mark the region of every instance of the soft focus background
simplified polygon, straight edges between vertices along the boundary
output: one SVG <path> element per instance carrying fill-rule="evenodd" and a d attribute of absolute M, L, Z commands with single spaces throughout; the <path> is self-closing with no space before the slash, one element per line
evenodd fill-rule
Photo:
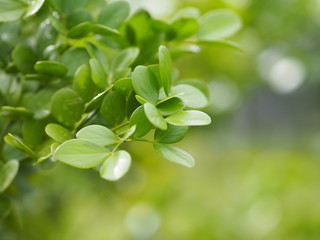
<path fill-rule="evenodd" d="M 190 6 L 197 7 L 203 12 L 218 8 L 231 8 L 242 16 L 244 27 L 233 39 L 242 46 L 243 52 L 222 48 L 208 47 L 202 53 L 178 59 L 175 64 L 183 78 L 188 77 L 201 78 L 209 84 L 212 96 L 212 105 L 205 110 L 212 116 L 213 122 L 210 126 L 193 128 L 188 136 L 179 146 L 193 154 L 198 162 L 192 170 L 164 160 L 157 156 L 149 145 L 141 143 L 130 147 L 134 160 L 133 168 L 121 181 L 113 183 L 102 180 L 93 172 L 76 169 L 60 164 L 45 169 L 39 174 L 30 174 L 30 184 L 28 192 L 20 199 L 21 217 L 21 230 L 9 232 L 0 239 L 8 239 L 17 234 L 22 240 L 89 240 L 112 240 L 181 239 L 186 240 L 201 239 L 286 240 L 320 239 L 320 96 L 320 0 L 161 0 L 131 0 L 134 9 L 142 6 L 152 12 L 155 17 L 165 18 L 173 14 L 176 9 Z"/>

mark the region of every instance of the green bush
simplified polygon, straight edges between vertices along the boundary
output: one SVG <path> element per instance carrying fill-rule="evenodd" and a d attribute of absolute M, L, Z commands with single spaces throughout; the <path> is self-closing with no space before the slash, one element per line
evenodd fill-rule
<path fill-rule="evenodd" d="M 131 14 L 128 3 L 120 1 L 104 5 L 99 1 L 69 0 L 31 1 L 0 0 L 0 47 L 0 126 L 1 130 L 0 143 L 0 218 L 7 216 L 10 210 L 10 199 L 9 186 L 18 174 L 28 174 L 18 169 L 21 165 L 33 165 L 34 168 L 57 161 L 79 168 L 92 168 L 100 173 L 102 178 L 113 181 L 118 180 L 129 170 L 132 156 L 123 147 L 124 143 L 141 141 L 153 144 L 155 150 L 165 159 L 190 167 L 194 165 L 194 158 L 183 150 L 171 145 L 182 140 L 186 136 L 189 126 L 209 125 L 212 119 L 206 114 L 198 110 L 207 106 L 209 102 L 208 88 L 201 81 L 179 79 L 178 70 L 173 67 L 172 60 L 183 55 L 196 53 L 201 50 L 201 45 L 220 45 L 237 48 L 236 44 L 225 39 L 240 29 L 241 22 L 238 16 L 231 11 L 223 9 L 208 12 L 202 15 L 196 9 L 190 8 L 182 9 L 167 22 L 153 18 L 148 12 L 142 9 Z"/>

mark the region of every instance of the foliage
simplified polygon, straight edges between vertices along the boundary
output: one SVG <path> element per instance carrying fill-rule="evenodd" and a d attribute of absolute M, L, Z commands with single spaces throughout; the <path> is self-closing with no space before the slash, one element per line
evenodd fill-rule
<path fill-rule="evenodd" d="M 129 169 L 131 162 L 131 155 L 125 150 L 119 150 L 126 143 L 141 141 L 151 143 L 161 156 L 171 161 L 190 167 L 194 165 L 194 157 L 180 149 L 169 144 L 181 141 L 186 135 L 189 126 L 197 126 L 210 124 L 211 120 L 207 114 L 198 110 L 206 106 L 209 102 L 206 86 L 200 82 L 179 81 L 178 71 L 173 67 L 172 58 L 194 52 L 195 46 L 205 43 L 223 45 L 234 47 L 234 43 L 224 40 L 236 32 L 241 27 L 241 22 L 236 14 L 228 10 L 211 11 L 202 16 L 195 16 L 184 10 L 168 22 L 155 19 L 146 11 L 141 9 L 131 15 L 128 3 L 120 1 L 101 6 L 82 0 L 75 4 L 72 0 L 30 1 L 1 0 L 0 21 L 6 22 L 0 25 L 1 40 L 0 69 L 0 125 L 1 129 L 0 158 L 2 165 L 0 169 L 0 191 L 4 193 L 17 174 L 24 174 L 17 168 L 23 164 L 43 165 L 57 160 L 77 168 L 92 168 L 100 172 L 102 178 L 113 181 L 122 177 Z M 2 208 L 0 217 L 6 216 L 9 208 Z M 10 206 L 10 201 L 3 196 L 4 205 Z"/>

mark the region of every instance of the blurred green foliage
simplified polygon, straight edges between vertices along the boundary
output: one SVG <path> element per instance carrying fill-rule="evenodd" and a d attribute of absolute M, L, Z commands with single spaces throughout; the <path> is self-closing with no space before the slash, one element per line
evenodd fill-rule
<path fill-rule="evenodd" d="M 192 170 L 171 164 L 163 164 L 148 145 L 136 149 L 134 145 L 130 147 L 137 159 L 127 177 L 116 183 L 105 182 L 92 172 L 78 170 L 59 164 L 54 167 L 44 165 L 41 174 L 33 174 L 34 169 L 25 166 L 28 177 L 16 179 L 16 185 L 28 183 L 25 195 L 17 195 L 16 201 L 22 203 L 14 206 L 20 209 L 20 215 L 12 219 L 11 225 L 0 226 L 0 239 L 46 239 L 50 240 L 89 239 L 99 240 L 108 239 L 219 239 L 315 240 L 320 238 L 320 212 L 319 201 L 320 155 L 319 96 L 320 88 L 319 47 L 320 2 L 315 0 L 293 1 L 261 0 L 204 0 L 198 1 L 183 0 L 170 3 L 173 10 L 187 6 L 197 6 L 203 12 L 212 9 L 229 7 L 238 12 L 244 20 L 244 29 L 233 38 L 242 45 L 243 52 L 207 46 L 206 50 L 189 58 L 181 58 L 174 63 L 181 71 L 181 77 L 202 77 L 211 85 L 212 106 L 207 109 L 213 115 L 213 124 L 191 133 L 179 146 L 190 151 L 199 161 Z M 166 16 L 170 15 L 169 7 L 164 5 L 169 1 L 154 0 L 144 6 L 157 10 Z M 14 193 L 17 189 L 13 186 L 9 191 Z"/>

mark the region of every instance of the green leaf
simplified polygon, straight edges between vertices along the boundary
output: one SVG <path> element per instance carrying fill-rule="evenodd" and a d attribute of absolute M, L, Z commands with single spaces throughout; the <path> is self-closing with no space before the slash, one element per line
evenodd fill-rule
<path fill-rule="evenodd" d="M 129 138 L 134 133 L 136 129 L 136 125 L 131 126 L 129 129 L 127 129 L 124 135 L 121 139 L 122 142 Z"/>
<path fill-rule="evenodd" d="M 93 58 L 89 60 L 89 62 L 91 70 L 91 76 L 93 81 L 101 90 L 105 90 L 107 87 L 107 79 L 108 77 L 103 68 L 103 67 L 97 59 Z"/>
<path fill-rule="evenodd" d="M 123 78 L 118 80 L 114 83 L 114 87 L 115 91 L 119 92 L 120 93 L 124 96 L 126 97 L 129 96 L 129 95 L 133 89 L 132 83 L 132 79 L 130 78 Z"/>
<path fill-rule="evenodd" d="M 58 90 L 53 96 L 51 104 L 51 112 L 57 121 L 63 124 L 68 127 L 73 127 L 76 122 L 81 118 L 84 108 L 84 104 L 82 99 L 81 98 L 76 92 L 71 89 L 65 88 L 61 88 L 63 89 Z"/>
<path fill-rule="evenodd" d="M 169 124 L 167 130 L 163 131 L 159 129 L 156 129 L 155 133 L 154 131 L 154 138 L 157 142 L 162 143 L 175 143 L 181 141 L 186 135 L 188 131 L 188 127 L 182 126 L 176 126 Z"/>
<path fill-rule="evenodd" d="M 51 100 L 54 94 L 53 90 L 45 88 L 36 93 L 31 99 L 29 108 L 34 112 L 34 118 L 37 119 L 42 119 L 46 117 L 50 114 L 50 110 Z"/>
<path fill-rule="evenodd" d="M 0 167 L 0 193 L 5 191 L 9 186 L 12 182 L 16 176 L 19 168 L 19 162 L 16 160 L 10 160 Z"/>
<path fill-rule="evenodd" d="M 34 68 L 37 72 L 42 74 L 47 75 L 54 77 L 62 77 L 67 73 L 68 69 L 64 64 L 58 62 L 52 61 L 38 61 L 34 66 Z"/>
<path fill-rule="evenodd" d="M 64 163 L 75 167 L 82 168 L 91 168 L 96 166 L 106 159 L 109 154 L 109 150 L 101 146 L 91 142 L 80 139 L 73 139 L 65 142 L 58 147 L 54 153 L 54 157 L 58 160 Z"/>
<path fill-rule="evenodd" d="M 92 16 L 91 16 L 90 12 L 83 8 L 77 8 L 79 9 L 75 9 L 71 14 L 67 15 L 66 23 L 68 28 L 72 28 L 75 26 L 76 26 L 81 23 L 88 22 L 92 22 L 93 20 Z"/>
<path fill-rule="evenodd" d="M 160 112 L 155 106 L 150 103 L 146 103 L 145 105 L 144 103 L 144 111 L 149 121 L 156 127 L 162 130 L 166 130 L 167 129 L 167 125 L 166 122 Z"/>
<path fill-rule="evenodd" d="M 139 54 L 139 48 L 131 47 L 133 48 L 128 48 L 121 51 L 116 55 L 112 62 L 112 63 L 111 67 L 114 72 L 124 69 L 130 66 L 135 60 Z"/>
<path fill-rule="evenodd" d="M 74 138 L 74 136 L 69 130 L 58 124 L 53 123 L 49 123 L 45 128 L 45 131 L 47 135 L 56 141 L 60 143 L 62 143 L 66 141 Z"/>
<path fill-rule="evenodd" d="M 143 98 L 138 95 L 135 95 L 136 100 L 143 105 L 144 104 L 149 102 L 147 100 Z"/>
<path fill-rule="evenodd" d="M 196 18 L 181 18 L 176 20 L 172 23 L 172 26 L 175 31 L 175 39 L 178 40 L 182 40 L 192 36 L 192 35 L 196 34 L 199 28 L 199 24 Z"/>
<path fill-rule="evenodd" d="M 91 78 L 92 74 L 91 75 L 92 71 L 90 69 L 89 64 L 83 64 L 83 65 L 79 67 L 75 74 L 73 82 L 73 88 L 82 98 L 85 102 L 87 102 L 92 99 L 97 89 Z"/>
<path fill-rule="evenodd" d="M 124 1 L 118 1 L 116 2 L 110 3 L 104 7 L 101 11 L 98 16 L 97 22 L 100 24 L 113 28 L 118 28 L 125 21 L 128 16 L 130 12 L 130 7 L 128 3 Z"/>
<path fill-rule="evenodd" d="M 163 88 L 164 88 L 166 94 L 169 95 L 170 93 L 173 80 L 172 75 L 173 70 L 172 67 L 172 62 L 169 50 L 164 46 L 160 46 L 159 51 L 159 64 L 161 79 Z"/>
<path fill-rule="evenodd" d="M 207 125 L 211 123 L 211 119 L 208 115 L 203 112 L 195 110 L 191 110 L 187 111 L 184 111 L 178 112 L 172 115 L 171 115 L 165 119 L 167 122 L 173 125 L 180 126 L 194 126 Z"/>
<path fill-rule="evenodd" d="M 72 47 L 74 48 L 69 48 L 68 50 L 64 52 L 61 58 L 61 63 L 62 63 L 67 66 L 69 70 L 68 69 L 67 75 L 68 77 L 72 77 L 80 66 L 88 62 L 89 60 L 89 56 L 85 49 L 80 48 L 76 48 Z"/>
<path fill-rule="evenodd" d="M 199 39 L 204 40 L 214 40 L 221 39 L 229 37 L 235 33 L 240 29 L 242 25 L 240 17 L 237 14 L 230 10 L 224 9 L 215 10 L 205 13 L 200 19 L 200 27 L 197 35 Z"/>
<path fill-rule="evenodd" d="M 17 20 L 22 17 L 28 4 L 27 3 L 23 1 L 9 0 L 0 0 L 0 7 L 1 5 L 0 12 L 0 22 L 14 21 Z"/>
<path fill-rule="evenodd" d="M 100 176 L 105 179 L 107 180 L 114 181 L 118 180 L 129 170 L 131 163 L 131 157 L 129 153 L 123 150 L 114 153 L 103 162 L 100 169 Z"/>
<path fill-rule="evenodd" d="M 97 59 L 102 66 L 103 69 L 106 74 L 107 76 L 109 72 L 109 65 L 107 57 L 101 48 L 98 47 L 90 43 L 86 43 L 86 48 L 91 58 L 93 58 Z"/>
<path fill-rule="evenodd" d="M 208 105 L 208 100 L 206 96 L 207 95 L 204 95 L 202 91 L 201 91 L 197 88 L 193 86 L 185 84 L 181 84 L 173 87 L 172 92 L 172 94 L 176 94 L 179 98 L 181 98 L 186 106 L 186 107 L 195 108 L 202 108 Z"/>
<path fill-rule="evenodd" d="M 71 38 L 76 39 L 84 37 L 90 33 L 92 29 L 92 23 L 90 22 L 83 22 L 71 28 L 69 32 L 68 33 L 68 37 Z"/>
<path fill-rule="evenodd" d="M 20 140 L 16 137 L 9 133 L 4 137 L 5 142 L 12 146 L 13 147 L 19 150 L 27 155 L 32 158 L 36 158 L 37 157 L 35 153 L 27 146 Z"/>
<path fill-rule="evenodd" d="M 177 97 L 172 97 L 174 98 L 170 98 L 165 101 L 160 102 L 157 106 L 157 108 L 161 113 L 163 115 L 170 115 L 183 109 L 185 105 L 184 106 L 184 102 L 181 99 Z"/>
<path fill-rule="evenodd" d="M 160 89 L 162 86 L 163 88 L 162 84 L 160 72 L 159 64 L 155 64 L 153 65 L 149 65 L 148 68 L 154 75 L 156 78 Z"/>
<path fill-rule="evenodd" d="M 46 0 L 35 0 L 31 1 L 28 1 L 29 6 L 28 7 L 26 14 L 25 13 L 24 17 L 29 17 L 33 15 L 39 11 L 45 1 Z"/>
<path fill-rule="evenodd" d="M 114 126 L 115 126 L 123 121 L 125 117 L 125 110 L 126 102 L 124 96 L 119 93 L 114 91 L 106 95 L 102 103 L 100 111 L 102 117 L 110 124 Z"/>
<path fill-rule="evenodd" d="M 135 91 L 137 94 L 151 103 L 156 103 L 157 99 L 158 99 L 159 93 L 158 83 L 156 78 L 153 74 L 147 67 L 143 66 L 137 66 L 134 70 L 132 74 L 132 81 L 133 87 Z"/>
<path fill-rule="evenodd" d="M 24 45 L 17 45 L 13 50 L 11 54 L 13 62 L 14 62 L 19 71 L 20 71 L 25 74 L 29 73 L 33 73 L 34 71 L 33 65 L 34 65 L 37 59 L 35 54 L 33 50 L 29 47 Z"/>
<path fill-rule="evenodd" d="M 32 148 L 36 148 L 42 140 L 44 133 L 43 127 L 44 129 L 44 123 L 38 120 L 32 119 L 28 119 L 23 123 L 22 128 L 22 134 L 24 142 L 26 142 L 26 144 Z"/>
<path fill-rule="evenodd" d="M 0 195 L 0 220 L 1 220 L 7 217 L 12 209 L 12 205 L 10 199 L 4 195 Z"/>
<path fill-rule="evenodd" d="M 95 33 L 96 34 L 97 34 L 108 37 L 118 37 L 120 35 L 119 31 L 116 30 L 99 24 L 93 24 L 91 28 L 91 31 Z"/>
<path fill-rule="evenodd" d="M 76 135 L 78 139 L 81 139 L 92 142 L 99 145 L 104 146 L 108 146 L 113 145 L 118 143 L 119 141 L 118 137 L 109 129 L 103 126 L 99 125 L 90 125 L 88 126 L 83 128 L 79 131 L 78 131 Z"/>
<path fill-rule="evenodd" d="M 136 96 L 134 91 L 132 91 L 128 98 L 126 106 L 126 116 L 129 118 L 135 110 L 135 109 L 141 105 L 138 101 L 137 102 Z"/>
<path fill-rule="evenodd" d="M 15 107 L 7 106 L 3 106 L 1 107 L 0 108 L 0 116 L 9 117 L 15 119 L 22 119 L 27 117 L 31 117 L 33 114 L 31 111 L 23 107 Z"/>
<path fill-rule="evenodd" d="M 104 91 L 98 94 L 87 103 L 85 107 L 85 112 L 90 112 L 95 109 L 100 108 L 101 105 L 104 98 L 109 91 L 110 91 L 111 87 L 108 88 Z"/>
<path fill-rule="evenodd" d="M 157 143 L 153 145 L 154 148 L 161 156 L 170 161 L 183 165 L 187 167 L 193 167 L 195 163 L 195 161 L 193 157 L 188 153 L 183 150 L 176 147 L 164 144 L 161 144 Z"/>
<path fill-rule="evenodd" d="M 38 156 L 37 160 L 35 164 L 38 164 L 46 160 L 53 155 L 52 154 L 51 148 L 53 144 L 57 144 L 59 145 L 61 144 L 57 143 L 52 139 L 47 139 L 47 140 L 42 143 L 44 144 L 41 144 L 38 151 L 37 152 L 37 156 Z"/>
<path fill-rule="evenodd" d="M 210 92 L 207 84 L 204 82 L 198 79 L 183 79 L 185 80 L 179 81 L 177 85 L 185 84 L 193 86 L 198 89 L 205 95 L 209 102 L 210 96 Z"/>
<path fill-rule="evenodd" d="M 76 2 L 73 0 L 50 0 L 51 5 L 60 13 L 63 14 L 69 14 L 78 8 L 81 8 L 86 6 L 88 2 L 88 0 L 77 0 Z"/>
<path fill-rule="evenodd" d="M 203 45 L 205 46 L 209 46 L 224 47 L 231 48 L 242 52 L 243 51 L 241 46 L 238 44 L 234 42 L 227 40 L 200 40 L 196 42 L 198 43 L 197 44 L 201 46 Z"/>
<path fill-rule="evenodd" d="M 142 107 L 141 105 L 140 107 L 136 109 L 133 113 L 130 118 L 129 125 L 131 126 L 136 125 L 136 129 L 134 134 L 133 137 L 135 138 L 139 138 L 144 136 L 151 130 L 153 126 L 148 119 L 145 114 L 143 105 Z"/>

